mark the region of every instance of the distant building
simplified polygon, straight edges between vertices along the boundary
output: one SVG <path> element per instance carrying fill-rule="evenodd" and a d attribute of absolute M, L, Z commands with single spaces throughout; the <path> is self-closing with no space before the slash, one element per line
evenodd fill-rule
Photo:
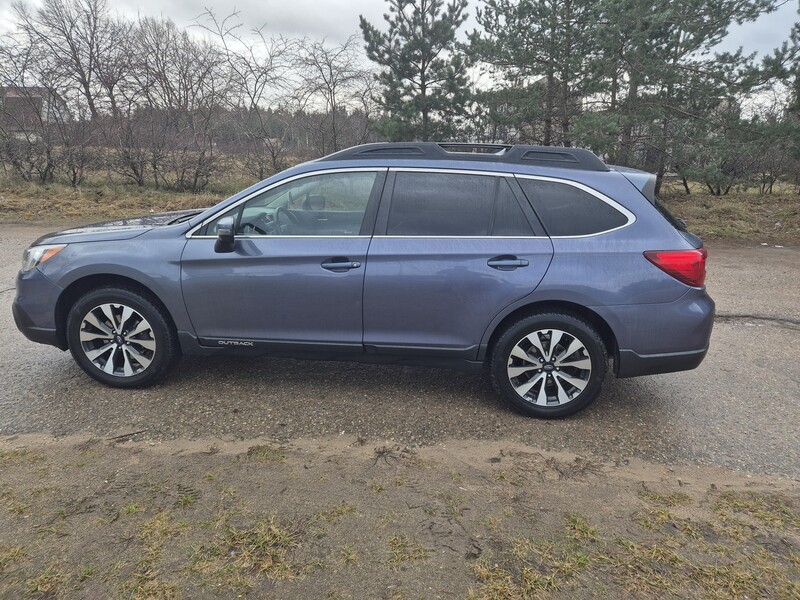
<path fill-rule="evenodd" d="M 0 128 L 8 134 L 32 133 L 42 130 L 55 120 L 57 112 L 64 107 L 64 101 L 58 95 L 44 87 L 24 87 L 9 86 L 0 88 Z"/>

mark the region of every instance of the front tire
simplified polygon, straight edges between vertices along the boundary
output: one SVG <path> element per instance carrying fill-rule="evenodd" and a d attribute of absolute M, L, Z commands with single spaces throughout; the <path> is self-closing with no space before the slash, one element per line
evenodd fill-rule
<path fill-rule="evenodd" d="M 131 289 L 120 287 L 105 287 L 88 292 L 75 303 L 69 313 L 66 324 L 67 338 L 71 353 L 78 364 L 88 375 L 106 385 L 122 388 L 145 387 L 154 383 L 172 367 L 180 353 L 176 334 L 165 311 L 145 295 Z"/>
<path fill-rule="evenodd" d="M 574 414 L 585 408 L 599 396 L 607 367 L 606 351 L 600 336 L 588 323 L 571 315 L 556 313 L 547 313 L 528 316 L 510 325 L 499 337 L 490 356 L 490 370 L 493 383 L 508 404 L 513 408 L 527 415 L 542 418 L 560 418 Z"/>

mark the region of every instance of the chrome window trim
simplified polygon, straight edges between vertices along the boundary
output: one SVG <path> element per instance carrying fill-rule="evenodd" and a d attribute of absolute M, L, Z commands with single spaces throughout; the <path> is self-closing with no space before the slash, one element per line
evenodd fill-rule
<path fill-rule="evenodd" d="M 374 172 L 379 173 L 387 171 L 387 167 L 376 167 L 347 167 L 333 168 L 307 172 L 283 179 L 273 184 L 261 188 L 244 197 L 232 204 L 226 207 L 221 209 L 192 228 L 185 235 L 186 239 L 199 238 L 197 239 L 210 238 L 216 239 L 216 236 L 196 236 L 192 234 L 217 218 L 223 213 L 233 209 L 253 198 L 277 187 L 300 179 L 313 176 L 338 173 L 357 172 Z M 235 236 L 239 239 L 252 238 L 277 237 L 370 237 L 368 236 L 274 236 L 265 235 L 261 236 Z"/>
<path fill-rule="evenodd" d="M 341 167 L 308 172 L 290 177 L 255 191 L 247 196 L 217 212 L 194 227 L 185 234 L 186 239 L 216 239 L 216 236 L 200 235 L 192 235 L 196 231 L 215 219 L 222 213 L 233 209 L 256 196 L 282 185 L 304 178 L 318 175 L 353 172 L 408 172 L 457 174 L 528 179 L 559 183 L 577 188 L 604 202 L 625 216 L 628 222 L 615 228 L 589 234 L 569 236 L 462 236 L 378 235 L 373 237 L 387 238 L 432 239 L 575 239 L 590 238 L 620 230 L 633 224 L 636 220 L 635 214 L 608 196 L 584 184 L 572 180 L 555 177 L 486 170 L 455 169 L 423 167 L 376 167 Z M 235 236 L 239 239 L 288 238 L 341 238 L 370 237 L 372 236 L 316 235 L 304 235 L 284 236 L 261 235 L 257 236 Z"/>
<path fill-rule="evenodd" d="M 469 175 L 480 175 L 496 177 L 509 177 L 513 178 L 515 174 L 508 172 L 461 169 L 441 168 L 423 167 L 389 167 L 389 172 L 412 172 L 435 173 L 460 174 Z"/>
<path fill-rule="evenodd" d="M 375 235 L 374 238 L 393 239 L 491 239 L 495 240 L 500 239 L 519 239 L 523 240 L 538 239 L 549 239 L 548 236 L 465 236 L 442 236 L 412 235 Z"/>
<path fill-rule="evenodd" d="M 235 235 L 235 240 L 246 239 L 286 239 L 309 238 L 345 239 L 351 239 L 364 238 L 368 239 L 372 237 L 367 235 L 314 235 L 304 234 L 302 235 Z M 208 235 L 196 235 L 191 237 L 194 239 L 212 239 L 216 240 L 218 236 Z"/>

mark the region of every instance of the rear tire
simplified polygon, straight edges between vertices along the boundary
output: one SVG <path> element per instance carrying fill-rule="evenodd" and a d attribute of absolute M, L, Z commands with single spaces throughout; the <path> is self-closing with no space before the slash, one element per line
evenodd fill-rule
<path fill-rule="evenodd" d="M 77 300 L 69 312 L 66 325 L 67 338 L 71 353 L 78 364 L 89 376 L 109 386 L 122 388 L 145 387 L 151 385 L 168 372 L 181 355 L 176 333 L 169 317 L 153 300 L 137 291 L 121 287 L 105 287 L 90 291 Z"/>
<path fill-rule="evenodd" d="M 556 313 L 543 313 L 525 317 L 510 325 L 499 337 L 491 352 L 489 366 L 492 382 L 507 404 L 526 415 L 542 418 L 560 418 L 574 414 L 584 409 L 598 397 L 607 368 L 606 350 L 601 338 L 588 323 L 572 315 Z"/>

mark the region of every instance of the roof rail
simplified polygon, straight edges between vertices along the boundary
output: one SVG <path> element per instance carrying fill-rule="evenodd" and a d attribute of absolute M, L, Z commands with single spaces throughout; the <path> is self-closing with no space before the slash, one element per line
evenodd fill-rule
<path fill-rule="evenodd" d="M 320 161 L 382 158 L 475 161 L 497 162 L 522 165 L 529 164 L 594 171 L 608 171 L 606 164 L 590 151 L 584 149 L 546 146 L 444 142 L 390 142 L 366 144 L 349 148 L 323 157 Z"/>

